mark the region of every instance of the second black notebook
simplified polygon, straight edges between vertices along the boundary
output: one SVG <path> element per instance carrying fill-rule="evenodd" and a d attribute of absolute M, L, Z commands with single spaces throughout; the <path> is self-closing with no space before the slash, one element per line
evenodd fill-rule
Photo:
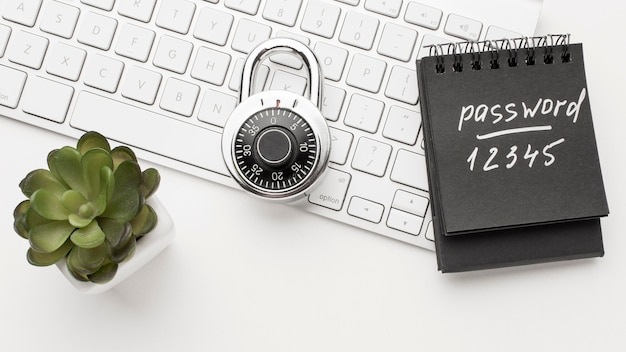
<path fill-rule="evenodd" d="M 447 236 L 567 221 L 597 218 L 609 214 L 597 151 L 585 74 L 582 45 L 578 44 L 536 46 L 520 43 L 514 49 L 488 50 L 460 45 L 439 48 L 438 55 L 422 59 L 418 64 L 421 103 L 433 209 L 440 231 Z"/>

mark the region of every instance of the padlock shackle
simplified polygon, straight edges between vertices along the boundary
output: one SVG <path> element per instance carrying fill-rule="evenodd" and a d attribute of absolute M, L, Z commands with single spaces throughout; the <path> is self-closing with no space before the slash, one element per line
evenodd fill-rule
<path fill-rule="evenodd" d="M 270 56 L 279 53 L 284 53 L 291 54 L 301 59 L 309 75 L 309 98 L 314 105 L 319 107 L 322 97 L 322 86 L 323 78 L 320 66 L 319 61 L 313 51 L 306 45 L 294 39 L 288 38 L 272 38 L 261 43 L 250 52 L 244 63 L 242 75 L 242 79 L 239 94 L 239 101 L 241 102 L 253 94 L 252 89 L 255 85 L 256 71 L 260 63 Z M 316 77 L 317 79 L 317 84 L 313 84 Z"/>

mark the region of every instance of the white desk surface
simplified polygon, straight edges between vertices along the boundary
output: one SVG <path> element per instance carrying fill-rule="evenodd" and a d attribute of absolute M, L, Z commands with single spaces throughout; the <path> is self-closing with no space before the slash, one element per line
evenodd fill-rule
<path fill-rule="evenodd" d="M 624 234 L 626 207 L 626 115 L 626 48 L 623 35 L 626 6 L 623 2 L 546 0 L 536 34 L 571 32 L 573 42 L 584 42 L 588 87 L 611 216 L 602 220 L 606 254 L 604 258 L 449 275 L 437 271 L 434 253 L 282 206 L 266 206 L 242 193 L 161 167 L 163 181 L 158 194 L 176 222 L 177 238 L 159 257 L 113 290 L 93 297 L 77 293 L 54 267 L 36 269 L 25 261 L 26 242 L 12 231 L 12 210 L 23 198 L 17 184 L 29 170 L 45 166 L 46 151 L 65 145 L 73 145 L 75 141 L 6 119 L 0 119 L 0 195 L 0 262 L 0 351 L 131 351 L 135 346 L 144 351 L 498 351 L 626 351 L 626 238 Z"/>

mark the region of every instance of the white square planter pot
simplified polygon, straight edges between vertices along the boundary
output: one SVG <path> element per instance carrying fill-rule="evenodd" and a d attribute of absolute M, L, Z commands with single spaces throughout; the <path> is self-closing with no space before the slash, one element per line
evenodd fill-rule
<path fill-rule="evenodd" d="M 141 238 L 137 243 L 134 255 L 128 260 L 119 265 L 116 274 L 112 280 L 103 284 L 99 284 L 77 280 L 69 271 L 65 259 L 56 263 L 57 266 L 70 283 L 80 292 L 87 294 L 97 294 L 108 290 L 119 284 L 153 259 L 172 242 L 175 236 L 175 230 L 173 222 L 169 214 L 157 198 L 154 196 L 148 199 L 147 203 L 153 207 L 158 217 L 158 221 L 156 227 L 149 233 Z"/>

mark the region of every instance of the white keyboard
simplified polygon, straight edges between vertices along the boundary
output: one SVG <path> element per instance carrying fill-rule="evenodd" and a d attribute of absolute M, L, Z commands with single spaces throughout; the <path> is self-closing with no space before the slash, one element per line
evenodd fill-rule
<path fill-rule="evenodd" d="M 330 126 L 332 139 L 330 169 L 323 183 L 295 207 L 428 249 L 434 249 L 414 61 L 427 53 L 421 46 L 448 41 L 494 39 L 533 34 L 542 0 L 403 1 L 399 0 L 85 0 L 0 0 L 0 115 L 74 137 L 94 129 L 116 142 L 134 146 L 139 157 L 229 186 L 235 186 L 222 160 L 220 149 L 222 126 L 237 103 L 243 58 L 257 43 L 274 36 L 294 37 L 312 47 L 320 60 L 325 79 L 322 111 Z M 308 82 L 299 62 L 290 57 L 273 56 L 258 72 L 257 89 L 284 89 L 304 94 Z"/>

